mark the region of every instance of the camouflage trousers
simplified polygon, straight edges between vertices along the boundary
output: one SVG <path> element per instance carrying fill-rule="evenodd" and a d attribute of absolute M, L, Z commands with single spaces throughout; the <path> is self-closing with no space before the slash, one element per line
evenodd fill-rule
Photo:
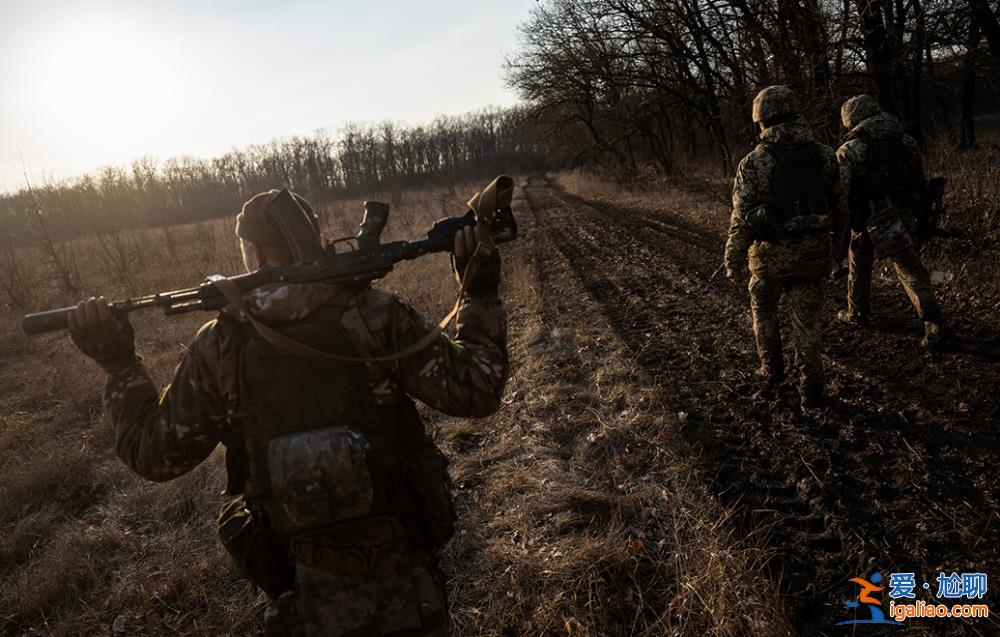
<path fill-rule="evenodd" d="M 366 520 L 331 533 L 325 533 L 297 540 L 291 545 L 295 559 L 295 588 L 272 602 L 265 612 L 265 637 L 448 637 L 448 621 L 444 578 L 433 559 L 426 552 L 411 550 L 397 524 L 391 520 L 385 525 Z"/>
<path fill-rule="evenodd" d="M 935 297 L 929 274 L 920 261 L 916 248 L 911 245 L 900 245 L 884 256 L 893 266 L 900 282 L 922 321 L 940 321 L 941 313 Z M 870 313 L 872 272 L 876 255 L 876 248 L 867 231 L 854 232 L 851 237 L 849 257 L 848 296 L 848 311 L 866 318 Z"/>
<path fill-rule="evenodd" d="M 760 278 L 752 274 L 749 285 L 754 332 L 758 354 L 761 362 L 760 373 L 767 383 L 781 383 L 784 379 L 784 367 L 778 311 L 779 302 L 784 296 L 790 316 L 790 325 L 796 363 L 799 373 L 799 388 L 804 397 L 817 397 L 823 392 L 823 374 L 820 356 L 821 343 L 818 320 L 824 297 L 822 278 L 791 282 Z"/>

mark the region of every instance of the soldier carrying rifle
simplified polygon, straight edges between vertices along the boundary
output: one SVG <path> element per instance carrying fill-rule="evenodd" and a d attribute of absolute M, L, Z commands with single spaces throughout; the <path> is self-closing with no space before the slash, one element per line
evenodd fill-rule
<path fill-rule="evenodd" d="M 849 267 L 847 308 L 839 311 L 837 317 L 850 325 L 864 325 L 868 322 L 871 306 L 871 276 L 876 255 L 892 263 L 901 284 L 924 325 L 923 347 L 933 347 L 947 335 L 942 314 L 935 297 L 929 275 L 919 258 L 917 240 L 918 234 L 934 234 L 934 213 L 920 208 L 940 207 L 940 195 L 944 180 L 932 181 L 932 188 L 927 188 L 922 158 L 916 140 L 904 134 L 902 124 L 896 117 L 882 110 L 876 100 L 868 95 L 859 95 L 845 101 L 841 110 L 842 125 L 848 130 L 847 139 L 837 151 L 845 191 L 848 195 L 850 222 Z"/>
<path fill-rule="evenodd" d="M 140 476 L 155 481 L 173 480 L 203 462 L 220 442 L 225 446 L 229 500 L 220 513 L 220 535 L 238 570 L 272 598 L 265 615 L 266 635 L 448 635 L 444 578 L 437 565 L 440 552 L 454 530 L 446 460 L 425 431 L 412 399 L 457 417 L 483 417 L 497 411 L 508 374 L 505 313 L 499 297 L 500 257 L 483 219 L 509 199 L 512 182 L 503 177 L 469 203 L 479 213 L 480 225 L 458 227 L 452 246 L 454 271 L 464 275 L 454 340 L 445 336 L 396 293 L 371 288 L 364 277 L 356 283 L 274 282 L 247 292 L 220 286 L 230 303 L 199 330 L 177 367 L 173 380 L 161 393 L 136 355 L 133 330 L 124 312 L 98 297 L 81 302 L 67 319 L 74 343 L 108 373 L 102 404 L 114 428 L 117 455 Z M 283 271 L 302 252 L 321 253 L 322 240 L 316 215 L 304 199 L 296 195 L 289 233 L 289 217 L 275 214 L 282 190 L 252 196 L 237 217 L 237 230 L 247 272 Z"/>

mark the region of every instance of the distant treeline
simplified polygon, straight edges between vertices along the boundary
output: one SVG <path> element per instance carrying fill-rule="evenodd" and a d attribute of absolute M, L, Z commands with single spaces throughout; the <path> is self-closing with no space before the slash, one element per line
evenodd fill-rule
<path fill-rule="evenodd" d="M 33 245 L 86 234 L 107 234 L 131 228 L 158 226 L 234 214 L 250 194 L 277 186 L 289 186 L 317 202 L 347 194 L 398 193 L 401 188 L 420 185 L 431 178 L 454 180 L 483 176 L 500 171 L 520 172 L 539 168 L 542 160 L 525 129 L 528 124 L 521 108 L 494 108 L 452 117 L 443 116 L 424 126 L 402 126 L 389 122 L 378 124 L 348 124 L 335 137 L 322 132 L 310 137 L 295 137 L 233 151 L 214 159 L 140 159 L 127 166 L 112 166 L 63 183 L 26 183 L 20 191 L 0 197 L 0 243 Z"/>
<path fill-rule="evenodd" d="M 133 228 L 167 225 L 232 214 L 250 193 L 287 184 L 317 202 L 343 195 L 393 194 L 432 180 L 479 178 L 495 172 L 521 173 L 545 167 L 591 165 L 629 176 L 650 163 L 669 175 L 687 172 L 691 163 L 709 163 L 726 175 L 755 138 L 749 115 L 752 98 L 764 86 L 783 81 L 799 91 L 806 116 L 827 142 L 839 137 L 839 106 L 844 97 L 870 91 L 920 139 L 943 130 L 960 148 L 976 145 L 975 115 L 999 105 L 993 86 L 1000 63 L 1000 0 L 540 0 L 520 29 L 520 44 L 506 63 L 507 81 L 524 97 L 524 106 L 488 109 L 459 116 L 441 117 L 426 125 L 350 124 L 333 135 L 322 133 L 252 146 L 212 159 L 143 159 L 60 183 L 26 183 L 20 191 L 0 197 L 0 246 L 48 245 L 83 234 L 105 235 Z"/>
<path fill-rule="evenodd" d="M 994 0 L 554 0 L 542 0 L 520 29 L 521 47 L 507 62 L 508 79 L 538 111 L 534 117 L 547 125 L 547 137 L 564 140 L 550 159 L 561 162 L 596 163 L 632 172 L 648 161 L 670 173 L 692 158 L 711 161 L 726 173 L 754 139 L 749 110 L 755 93 L 768 84 L 786 83 L 798 90 L 807 115 L 826 141 L 839 137 L 838 113 L 841 100 L 860 91 L 875 94 L 886 109 L 899 115 L 919 140 L 930 130 L 945 132 L 952 142 L 966 148 L 976 145 L 975 111 L 998 106 L 992 87 L 1000 57 L 1000 3 Z"/>

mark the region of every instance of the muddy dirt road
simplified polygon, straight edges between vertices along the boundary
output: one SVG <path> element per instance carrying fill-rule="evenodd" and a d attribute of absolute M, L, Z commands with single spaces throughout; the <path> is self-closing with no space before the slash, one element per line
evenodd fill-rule
<path fill-rule="evenodd" d="M 572 302 L 581 322 L 599 314 L 608 320 L 634 362 L 646 372 L 658 400 L 677 415 L 676 443 L 693 455 L 712 491 L 739 511 L 732 523 L 744 534 L 762 534 L 772 554 L 767 573 L 778 583 L 797 633 L 814 635 L 843 633 L 832 625 L 850 616 L 840 601 L 856 595 L 848 579 L 874 572 L 914 571 L 919 582 L 933 582 L 939 571 L 996 571 L 1000 561 L 1000 514 L 997 475 L 1000 370 L 996 327 L 956 321 L 956 342 L 948 351 L 928 353 L 920 349 L 917 323 L 900 290 L 876 287 L 880 318 L 868 331 L 844 330 L 830 322 L 842 295 L 842 286 L 831 289 L 826 308 L 824 354 L 831 404 L 823 415 L 801 416 L 791 385 L 786 400 L 771 403 L 754 397 L 755 361 L 746 293 L 720 278 L 708 281 L 721 256 L 723 237 L 676 212 L 626 209 L 582 199 L 538 178 L 527 186 L 526 232 L 544 233 L 588 293 Z M 910 634 L 1000 634 L 1000 623 L 993 619 L 969 623 L 911 622 Z M 560 294 L 555 288 L 540 293 Z"/>

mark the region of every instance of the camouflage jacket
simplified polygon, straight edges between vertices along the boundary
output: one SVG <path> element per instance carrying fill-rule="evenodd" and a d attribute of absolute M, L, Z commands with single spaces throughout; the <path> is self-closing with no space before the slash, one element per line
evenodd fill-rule
<path fill-rule="evenodd" d="M 869 145 L 865 138 L 880 139 L 901 137 L 903 142 L 912 154 L 912 173 L 908 175 L 908 184 L 902 185 L 916 193 L 923 193 L 925 186 L 925 177 L 922 158 L 916 140 L 910 136 L 903 133 L 903 126 L 899 119 L 888 113 L 882 112 L 863 120 L 848 133 L 848 140 L 839 147 L 836 154 L 840 165 L 841 178 L 845 195 L 849 193 L 856 179 L 865 174 L 869 153 Z M 912 214 L 903 210 L 903 215 L 895 214 L 888 218 L 879 218 L 870 220 L 872 238 L 881 251 L 888 252 L 915 245 L 912 235 Z"/>
<path fill-rule="evenodd" d="M 160 393 L 141 362 L 109 376 L 103 395 L 103 407 L 114 428 L 117 456 L 141 476 L 156 481 L 170 480 L 194 468 L 208 456 L 224 436 L 241 435 L 241 410 L 238 392 L 240 336 L 225 322 L 216 319 L 203 325 L 176 368 L 172 383 Z M 460 307 L 454 340 L 444 335 L 423 350 L 394 362 L 366 364 L 368 383 L 378 405 L 388 405 L 409 395 L 447 414 L 463 417 L 483 417 L 497 411 L 508 374 L 505 315 L 499 298 L 464 298 Z M 403 298 L 389 291 L 368 289 L 352 297 L 340 324 L 360 356 L 377 356 L 399 351 L 427 334 L 434 327 Z M 299 319 L 332 299 L 338 289 L 324 284 L 270 285 L 246 296 L 249 312 L 264 323 Z"/>
<path fill-rule="evenodd" d="M 733 207 L 725 252 L 725 266 L 728 271 L 739 272 L 749 260 L 749 270 L 760 278 L 788 279 L 822 277 L 830 271 L 831 238 L 826 235 L 800 237 L 794 240 L 775 242 L 756 241 L 744 219 L 746 212 L 755 207 L 768 202 L 771 196 L 771 182 L 775 159 L 763 148 L 763 143 L 798 144 L 814 141 L 814 135 L 808 126 L 800 120 L 779 124 L 765 129 L 761 136 L 761 143 L 740 162 L 734 182 L 733 195 Z M 835 235 L 846 222 L 847 208 L 842 192 L 835 153 L 829 146 L 820 145 L 824 163 L 824 177 L 834 198 L 833 213 L 830 222 Z"/>

